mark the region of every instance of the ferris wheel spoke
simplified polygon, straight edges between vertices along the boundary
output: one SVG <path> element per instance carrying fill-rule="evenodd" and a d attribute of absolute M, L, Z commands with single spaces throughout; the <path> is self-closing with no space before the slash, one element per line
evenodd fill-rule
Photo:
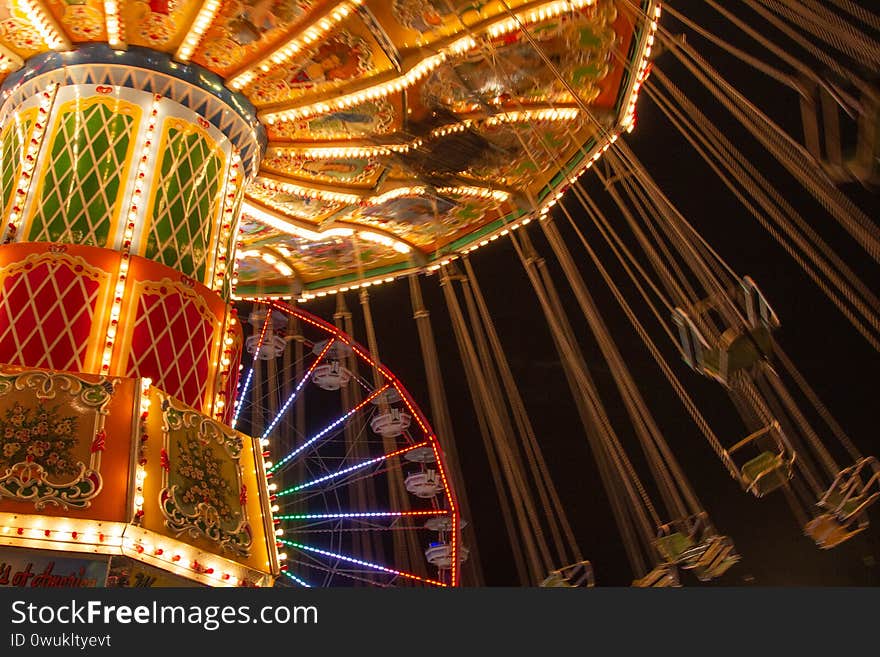
<path fill-rule="evenodd" d="M 373 519 L 390 518 L 395 519 L 409 517 L 435 517 L 448 515 L 448 512 L 440 509 L 433 509 L 429 510 L 392 511 L 360 512 L 314 513 L 276 515 L 275 519 L 279 520 L 298 521 L 302 521 L 315 520 L 319 521 L 343 519 Z"/>
<path fill-rule="evenodd" d="M 260 352 L 268 327 L 271 323 L 272 307 L 267 308 L 265 319 L 256 345 L 256 349 L 254 353 L 254 359 L 247 373 L 241 392 L 238 396 L 234 411 L 231 427 L 235 428 L 243 405 L 243 401 L 247 396 L 249 388 L 255 368 L 255 364 Z"/>
<path fill-rule="evenodd" d="M 325 587 L 329 584 L 333 576 L 337 576 L 364 583 L 375 587 L 388 588 L 392 587 L 390 583 L 378 582 L 374 579 L 358 575 L 351 572 L 329 567 L 320 563 L 297 560 L 293 560 L 297 565 L 316 570 L 325 574 L 325 576 L 329 576 L 329 580 L 324 583 Z"/>
<path fill-rule="evenodd" d="M 267 438 L 284 415 L 296 398 L 304 385 L 310 378 L 327 353 L 336 341 L 329 339 L 326 345 L 311 365 L 276 415 L 272 420 L 261 436 L 261 440 Z"/>
<path fill-rule="evenodd" d="M 428 445 L 428 440 L 423 442 L 397 450 L 393 452 L 349 466 L 337 471 L 298 485 L 293 486 L 277 493 L 277 497 L 280 497 L 292 494 L 304 489 L 324 482 L 329 481 L 364 468 L 381 463 L 387 460 L 404 454 L 418 448 L 424 447 Z"/>
<path fill-rule="evenodd" d="M 299 454 L 314 444 L 348 419 L 390 387 L 390 384 L 386 384 L 375 391 L 357 405 L 331 423 L 317 434 L 298 447 L 272 466 L 268 471 L 273 473 L 283 466 L 287 464 Z"/>
<path fill-rule="evenodd" d="M 395 575 L 403 578 L 412 580 L 435 586 L 446 587 L 445 583 L 416 575 L 352 557 L 322 549 L 283 539 L 279 539 L 279 542 L 286 546 L 295 548 L 310 553 L 317 554 L 367 568 L 378 572 L 382 572 Z"/>
<path fill-rule="evenodd" d="M 312 588 L 312 586 L 297 576 L 285 570 L 284 574 L 285 576 L 295 582 L 299 585 L 305 588 Z"/>

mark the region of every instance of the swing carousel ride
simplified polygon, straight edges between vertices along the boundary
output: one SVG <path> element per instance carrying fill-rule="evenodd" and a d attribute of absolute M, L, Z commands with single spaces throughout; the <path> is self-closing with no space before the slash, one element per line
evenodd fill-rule
<path fill-rule="evenodd" d="M 519 584 L 587 588 L 595 581 L 571 500 L 547 451 L 562 439 L 591 455 L 597 477 L 576 494 L 600 496 L 610 508 L 636 587 L 678 586 L 684 575 L 715 581 L 741 560 L 733 539 L 716 526 L 685 471 L 698 442 L 749 498 L 783 498 L 803 533 L 824 551 L 864 533 L 880 489 L 880 462 L 845 432 L 777 340 L 786 316 L 753 278 L 729 265 L 726 240 L 687 217 L 666 186 L 674 162 L 653 173 L 635 150 L 637 110 L 647 102 L 659 119 L 649 129 L 675 132 L 700 165 L 683 172 L 698 186 L 718 184 L 743 223 L 751 218 L 828 302 L 814 312 L 840 313 L 874 354 L 880 350 L 880 300 L 862 278 L 876 275 L 880 232 L 866 209 L 880 180 L 880 17 L 853 0 L 705 0 L 698 12 L 649 0 L 7 0 L 0 2 L 0 529 L 0 583 L 24 586 L 453 586 L 482 584 L 478 505 L 499 517 Z M 548 436 L 528 411 L 531 401 L 505 346 L 507 328 L 496 314 L 499 274 L 478 281 L 475 250 L 511 248 L 556 358 L 574 420 L 562 436 Z M 799 124 L 763 108 L 717 67 L 731 64 L 768 84 L 800 108 Z M 414 320 L 419 346 L 402 356 L 382 336 L 372 305 L 388 299 L 395 325 Z M 673 437 L 643 376 L 627 365 L 645 357 L 680 414 Z M 431 422 L 387 362 L 416 362 Z M 720 425 L 700 402 L 709 386 L 735 418 Z M 478 438 L 487 478 L 469 477 Z M 436 297 L 446 305 L 442 329 L 427 306 Z M 462 389 L 443 385 L 452 370 L 463 373 Z M 765 167 L 737 131 L 762 149 Z M 452 421 L 466 402 L 472 421 Z"/>

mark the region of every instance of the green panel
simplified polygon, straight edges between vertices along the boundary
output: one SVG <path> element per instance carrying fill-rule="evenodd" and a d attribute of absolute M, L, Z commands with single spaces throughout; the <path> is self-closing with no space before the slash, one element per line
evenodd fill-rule
<path fill-rule="evenodd" d="M 204 283 L 212 221 L 216 214 L 222 181 L 223 165 L 222 158 L 214 150 L 210 141 L 200 134 L 171 127 L 169 131 L 161 162 L 145 256 L 160 262 Z"/>
<path fill-rule="evenodd" d="M 0 140 L 0 210 L 5 210 L 13 196 L 21 164 L 23 145 L 25 138 L 30 132 L 32 119 L 26 119 L 20 123 L 12 121 Z"/>
<path fill-rule="evenodd" d="M 63 113 L 52 144 L 41 192 L 28 235 L 28 240 L 73 243 L 107 247 L 112 222 L 120 200 L 127 155 L 135 125 L 135 117 L 117 112 L 102 102 Z"/>

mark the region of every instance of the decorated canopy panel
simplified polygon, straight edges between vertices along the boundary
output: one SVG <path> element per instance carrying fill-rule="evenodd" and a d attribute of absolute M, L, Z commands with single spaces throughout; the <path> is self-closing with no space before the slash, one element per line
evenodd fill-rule
<path fill-rule="evenodd" d="M 305 295 L 366 281 L 376 282 L 414 268 L 421 268 L 480 245 L 543 207 L 633 121 L 633 105 L 653 39 L 656 0 L 633 4 L 619 0 L 238 0 L 191 2 L 114 0 L 3 0 L 0 4 L 0 77 L 13 76 L 37 53 L 80 49 L 89 42 L 106 42 L 116 49 L 129 51 L 124 63 L 149 68 L 151 50 L 169 54 L 179 63 L 202 67 L 240 97 L 262 124 L 269 141 L 259 170 L 249 178 L 244 205 L 237 294 Z M 156 249 L 174 248 L 174 239 L 197 245 L 201 231 L 191 227 L 214 211 L 207 200 L 175 230 L 155 236 Z M 33 119 L 23 114 L 1 128 L 0 145 L 4 153 L 19 150 Z M 82 230 L 101 235 L 107 230 L 90 217 L 113 217 L 113 208 L 99 207 L 105 194 L 82 199 Z M 187 163 L 167 161 L 156 174 L 176 179 L 164 187 L 174 190 L 188 184 Z M 16 169 L 11 161 L 0 173 L 0 202 L 9 203 Z M 122 115 L 106 137 L 121 154 L 129 142 Z M 199 155 L 211 166 L 222 167 L 188 142 L 173 152 Z M 42 231 L 55 231 L 48 198 Z M 99 120 L 104 107 L 74 108 Z M 156 214 L 154 228 L 161 234 L 164 218 Z M 163 139 L 183 139 L 169 128 Z M 198 271 L 200 262 L 183 263 Z"/>

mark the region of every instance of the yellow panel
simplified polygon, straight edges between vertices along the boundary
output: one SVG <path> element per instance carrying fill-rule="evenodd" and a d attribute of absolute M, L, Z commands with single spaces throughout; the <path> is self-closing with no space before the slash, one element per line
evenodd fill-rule
<path fill-rule="evenodd" d="M 144 485 L 142 527 L 159 535 L 179 540 L 203 552 L 213 554 L 265 573 L 277 572 L 274 542 L 268 507 L 268 494 L 262 469 L 262 457 L 256 440 L 233 430 L 151 387 L 149 391 L 150 406 L 145 426 L 148 437 L 142 457 L 147 474 Z"/>
<path fill-rule="evenodd" d="M 46 51 L 48 48 L 37 29 L 31 25 L 26 13 L 15 0 L 0 0 L 0 42 L 16 54 L 25 59 L 37 53 Z"/>
<path fill-rule="evenodd" d="M 106 17 L 104 11 L 104 0 L 90 0 L 71 2 L 64 0 L 43 0 L 56 20 L 62 27 L 72 42 L 107 41 L 106 26 Z"/>
<path fill-rule="evenodd" d="M 137 0 L 130 0 L 124 3 L 123 18 L 128 43 L 165 51 L 175 50 L 181 43 L 203 3 L 194 1 L 176 2 L 169 0 L 152 0 L 148 2 Z"/>

